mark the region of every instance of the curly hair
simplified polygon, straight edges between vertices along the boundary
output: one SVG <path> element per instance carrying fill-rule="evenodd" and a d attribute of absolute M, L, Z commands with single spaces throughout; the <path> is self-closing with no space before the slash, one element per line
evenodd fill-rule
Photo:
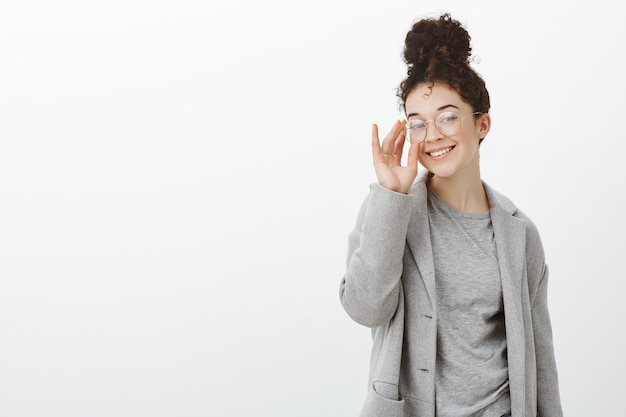
<path fill-rule="evenodd" d="M 490 106 L 490 98 L 484 81 L 481 77 L 470 65 L 471 47 L 469 34 L 459 21 L 452 18 L 449 14 L 445 13 L 438 18 L 428 18 L 417 21 L 406 35 L 403 57 L 407 65 L 407 78 L 400 84 L 397 95 L 401 100 L 401 105 L 403 109 L 409 94 L 414 88 L 423 83 L 432 84 L 439 83 L 446 84 L 458 93 L 462 99 L 470 105 L 476 112 L 488 113 Z"/>

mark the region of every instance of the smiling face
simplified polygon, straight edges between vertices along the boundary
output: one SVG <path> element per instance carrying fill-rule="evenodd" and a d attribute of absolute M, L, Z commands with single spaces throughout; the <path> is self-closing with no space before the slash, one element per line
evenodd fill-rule
<path fill-rule="evenodd" d="M 427 121 L 426 139 L 420 144 L 419 161 L 426 169 L 434 174 L 443 178 L 454 178 L 467 175 L 474 176 L 479 173 L 479 140 L 485 137 L 489 130 L 490 124 L 490 118 L 488 114 L 480 114 L 477 119 L 473 114 L 474 110 L 470 105 L 463 101 L 457 92 L 442 84 L 420 84 L 408 94 L 406 101 L 404 105 L 409 123 L 416 120 Z M 435 125 L 435 121 L 441 114 L 451 112 L 461 116 L 459 131 L 448 136 L 441 133 Z M 445 133 L 445 123 L 451 121 L 447 117 L 440 125 Z"/>

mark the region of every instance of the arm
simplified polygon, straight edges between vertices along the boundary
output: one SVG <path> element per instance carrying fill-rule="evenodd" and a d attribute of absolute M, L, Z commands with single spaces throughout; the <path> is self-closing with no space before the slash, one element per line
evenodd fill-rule
<path fill-rule="evenodd" d="M 376 327 L 389 321 L 397 308 L 404 249 L 411 208 L 412 197 L 391 191 L 377 184 L 373 184 L 359 214 L 355 229 L 350 233 L 346 272 L 340 286 L 340 296 L 342 304 L 347 313 L 357 322 L 369 327 Z"/>
<path fill-rule="evenodd" d="M 378 135 L 378 126 L 372 125 L 372 156 L 378 183 L 371 186 L 370 192 L 360 211 L 355 229 L 349 236 L 347 270 L 340 287 L 340 296 L 344 309 L 355 321 L 369 327 L 376 327 L 389 321 L 397 309 L 402 269 L 402 262 L 411 207 L 411 198 L 407 193 L 417 174 L 418 144 L 412 144 L 409 149 L 406 166 L 401 166 L 401 161 L 406 132 L 403 121 L 397 120 L 381 145 Z"/>
<path fill-rule="evenodd" d="M 537 364 L 537 404 L 539 417 L 560 417 L 563 415 L 560 401 L 558 382 L 558 377 L 553 346 L 553 337 L 547 302 L 548 274 L 549 276 L 548 267 L 544 264 L 543 273 L 538 285 L 531 307 Z"/>

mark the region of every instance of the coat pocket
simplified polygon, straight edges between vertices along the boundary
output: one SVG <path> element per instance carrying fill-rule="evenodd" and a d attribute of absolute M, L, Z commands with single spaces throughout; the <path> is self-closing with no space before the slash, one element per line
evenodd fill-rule
<path fill-rule="evenodd" d="M 398 386 L 390 383 L 375 381 L 369 388 L 364 405 L 359 417 L 404 417 L 404 410 L 405 404 L 404 400 L 399 398 Z"/>

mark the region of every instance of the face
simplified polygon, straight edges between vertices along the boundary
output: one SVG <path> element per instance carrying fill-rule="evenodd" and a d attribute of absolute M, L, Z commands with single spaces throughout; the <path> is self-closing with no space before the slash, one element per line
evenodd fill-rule
<path fill-rule="evenodd" d="M 440 177 L 451 178 L 479 173 L 479 140 L 488 133 L 490 125 L 490 119 L 488 114 L 479 114 L 478 119 L 471 113 L 475 112 L 470 105 L 463 101 L 457 92 L 442 84 L 420 84 L 408 94 L 405 104 L 407 119 L 409 123 L 419 120 L 427 122 L 425 140 L 420 144 L 419 155 L 419 161 L 427 170 Z M 461 116 L 459 130 L 455 133 L 448 136 L 441 133 L 435 125 L 435 120 L 444 113 L 450 112 Z M 451 117 L 442 117 L 440 125 L 445 133 L 447 124 L 456 116 Z"/>

